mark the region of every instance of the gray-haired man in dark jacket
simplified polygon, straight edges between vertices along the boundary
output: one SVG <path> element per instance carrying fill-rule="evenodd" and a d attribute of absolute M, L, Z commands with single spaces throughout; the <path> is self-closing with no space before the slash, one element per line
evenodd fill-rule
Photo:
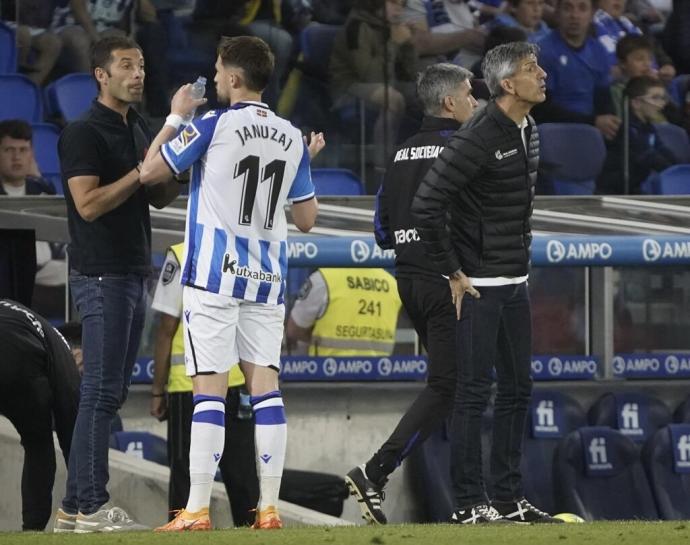
<path fill-rule="evenodd" d="M 412 213 L 428 257 L 448 278 L 457 313 L 457 387 L 453 414 L 451 448 L 451 471 L 456 503 L 451 522 L 462 523 L 513 522 L 559 522 L 534 507 L 523 496 L 520 471 L 521 445 L 531 390 L 531 318 L 527 282 L 530 261 L 531 221 L 539 151 L 538 133 L 529 113 L 533 106 L 545 100 L 545 73 L 537 63 L 537 47 L 524 41 L 500 45 L 488 52 L 482 66 L 485 80 L 493 98 L 483 110 L 477 112 L 451 139 L 424 179 L 413 200 Z M 480 429 L 482 414 L 489 400 L 494 367 L 497 379 L 491 466 L 491 479 L 495 496 L 493 503 L 487 497 L 482 476 Z"/>

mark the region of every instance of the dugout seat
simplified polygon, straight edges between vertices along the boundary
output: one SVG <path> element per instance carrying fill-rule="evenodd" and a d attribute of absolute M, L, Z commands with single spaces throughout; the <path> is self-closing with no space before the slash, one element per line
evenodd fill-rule
<path fill-rule="evenodd" d="M 550 513 L 561 512 L 555 502 L 553 474 L 554 455 L 560 440 L 570 433 L 586 425 L 586 414 L 582 407 L 571 397 L 556 391 L 534 390 L 532 396 L 528 417 L 525 438 L 523 442 L 523 454 L 521 468 L 525 497 L 540 509 Z"/>
<path fill-rule="evenodd" d="M 690 396 L 688 396 L 676 409 L 674 413 L 673 420 L 676 423 L 690 423 Z"/>
<path fill-rule="evenodd" d="M 666 520 L 685 520 L 690 519 L 690 424 L 672 424 L 658 430 L 646 444 L 642 451 L 642 458 L 648 477 L 659 514 Z"/>
<path fill-rule="evenodd" d="M 20 119 L 30 122 L 40 122 L 43 116 L 42 101 L 41 93 L 39 87 L 28 78 L 20 74 L 0 74 L 0 120 L 11 119 Z"/>
<path fill-rule="evenodd" d="M 165 439 L 147 432 L 135 431 L 120 431 L 111 434 L 110 447 L 134 456 L 160 464 L 167 465 L 167 443 Z"/>
<path fill-rule="evenodd" d="M 563 439 L 556 450 L 553 476 L 555 485 L 556 503 L 562 511 L 574 513 L 588 520 L 629 520 L 633 519 L 656 520 L 659 516 L 639 454 L 639 450 L 633 442 L 618 431 L 605 427 L 586 427 L 573 432 Z"/>
<path fill-rule="evenodd" d="M 670 423 L 672 418 L 671 412 L 665 404 L 659 400 L 643 393 L 626 392 L 624 393 L 606 393 L 594 403 L 589 412 L 589 425 L 594 426 L 607 426 L 618 430 L 624 435 L 638 443 L 642 443 L 652 436 L 656 430 Z"/>
<path fill-rule="evenodd" d="M 540 141 L 539 183 L 537 189 L 539 193 L 562 195 L 593 195 L 596 177 L 600 174 L 606 155 L 606 149 L 602 135 L 596 128 L 590 125 L 573 123 L 545 123 L 538 126 Z"/>

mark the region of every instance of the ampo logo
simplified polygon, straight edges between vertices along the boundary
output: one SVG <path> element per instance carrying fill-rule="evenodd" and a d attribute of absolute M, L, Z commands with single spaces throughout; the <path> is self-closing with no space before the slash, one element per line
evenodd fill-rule
<path fill-rule="evenodd" d="M 553 376 L 560 376 L 563 370 L 563 365 L 562 361 L 558 358 L 553 358 L 549 359 L 548 366 L 549 373 Z"/>
<path fill-rule="evenodd" d="M 387 358 L 381 358 L 378 362 L 377 366 L 379 375 L 382 376 L 388 376 L 391 374 L 393 367 L 391 360 Z"/>
<path fill-rule="evenodd" d="M 546 251 L 547 259 L 550 261 L 548 262 L 557 263 L 564 259 L 566 254 L 566 250 L 565 245 L 561 242 L 557 240 L 550 240 L 547 244 Z"/>
<path fill-rule="evenodd" d="M 620 356 L 615 356 L 612 361 L 612 366 L 614 374 L 621 375 L 625 373 L 626 363 L 624 358 Z"/>
<path fill-rule="evenodd" d="M 536 359 L 531 361 L 532 372 L 535 374 L 541 374 L 543 371 L 543 364 L 541 360 Z"/>
<path fill-rule="evenodd" d="M 680 367 L 680 361 L 675 355 L 671 355 L 666 358 L 664 363 L 667 373 L 675 375 L 679 371 Z"/>
<path fill-rule="evenodd" d="M 351 244 L 351 257 L 354 263 L 363 263 L 369 258 L 370 254 L 370 250 L 369 245 L 365 242 L 358 239 L 354 239 Z"/>
<path fill-rule="evenodd" d="M 332 377 L 336 375 L 338 367 L 337 361 L 333 358 L 326 358 L 323 362 L 323 371 L 326 376 Z"/>
<path fill-rule="evenodd" d="M 662 249 L 660 244 L 656 240 L 650 239 L 645 239 L 643 243 L 643 256 L 644 260 L 648 262 L 652 262 L 657 261 L 660 257 L 662 253 Z"/>

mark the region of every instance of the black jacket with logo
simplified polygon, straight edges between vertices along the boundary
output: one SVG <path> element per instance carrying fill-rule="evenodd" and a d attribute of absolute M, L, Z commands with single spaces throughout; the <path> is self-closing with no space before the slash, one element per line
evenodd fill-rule
<path fill-rule="evenodd" d="M 460 268 L 470 277 L 522 276 L 528 273 L 530 258 L 531 224 L 539 151 L 538 133 L 531 117 L 525 130 L 527 153 L 518 127 L 493 101 L 477 112 L 450 140 L 425 177 L 414 198 L 411 211 L 428 258 L 446 275 Z"/>
<path fill-rule="evenodd" d="M 377 243 L 381 248 L 388 249 L 394 248 L 396 252 L 396 276 L 403 277 L 420 274 L 439 277 L 439 270 L 426 258 L 423 246 L 419 239 L 410 211 L 412 201 L 423 178 L 440 153 L 449 137 L 460 127 L 460 123 L 453 119 L 435 117 L 425 117 L 418 133 L 408 139 L 398 147 L 389 164 L 381 187 L 377 193 L 375 219 L 375 235 Z"/>

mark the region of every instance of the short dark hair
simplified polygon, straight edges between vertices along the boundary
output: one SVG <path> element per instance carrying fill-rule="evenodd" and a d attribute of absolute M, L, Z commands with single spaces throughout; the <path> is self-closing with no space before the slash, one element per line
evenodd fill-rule
<path fill-rule="evenodd" d="M 95 69 L 100 68 L 104 70 L 109 74 L 110 65 L 113 60 L 112 55 L 113 51 L 129 49 L 138 49 L 143 55 L 143 51 L 136 41 L 128 37 L 116 35 L 118 36 L 110 36 L 102 38 L 95 42 L 91 47 L 91 74 L 95 76 Z M 100 84 L 97 82 L 100 89 Z"/>
<path fill-rule="evenodd" d="M 239 36 L 231 38 L 223 37 L 218 47 L 218 54 L 224 66 L 232 66 L 240 68 L 244 72 L 246 88 L 255 92 L 262 92 L 267 86 L 274 69 L 274 56 L 266 42 L 259 38 L 250 36 Z"/>
<path fill-rule="evenodd" d="M 632 35 L 628 34 L 619 40 L 616 46 L 616 56 L 619 62 L 624 62 L 631 53 L 640 50 L 646 50 L 653 54 L 654 49 L 652 43 L 647 37 L 640 35 Z"/>
<path fill-rule="evenodd" d="M 80 322 L 72 321 L 73 322 L 68 322 L 61 325 L 56 328 L 59 333 L 63 336 L 70 346 L 70 348 L 80 348 L 82 344 L 82 326 Z"/>
<path fill-rule="evenodd" d="M 641 76 L 630 79 L 625 88 L 625 94 L 632 99 L 644 96 L 651 88 L 660 87 L 665 89 L 665 86 L 663 82 L 657 78 L 650 76 Z"/>
<path fill-rule="evenodd" d="M 26 121 L 19 119 L 8 119 L 0 122 L 0 140 L 6 137 L 8 137 L 19 140 L 25 140 L 31 142 L 33 135 L 31 125 Z"/>

